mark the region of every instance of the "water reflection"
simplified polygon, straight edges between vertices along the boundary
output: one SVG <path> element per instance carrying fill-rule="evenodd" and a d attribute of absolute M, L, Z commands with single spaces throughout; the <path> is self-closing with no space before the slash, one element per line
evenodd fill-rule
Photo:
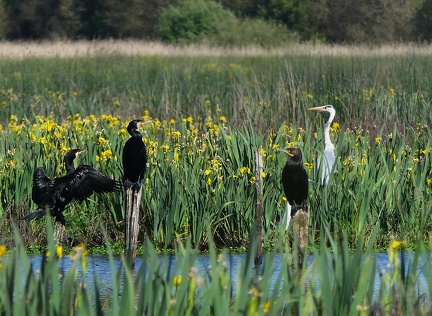
<path fill-rule="evenodd" d="M 96 277 L 99 284 L 101 297 L 111 296 L 113 277 L 112 271 L 117 272 L 120 267 L 122 262 L 120 257 L 113 257 L 113 269 L 108 255 L 92 255 L 87 257 L 88 263 L 86 278 L 87 287 L 92 290 Z M 232 287 L 234 294 L 238 276 L 242 266 L 246 263 L 247 256 L 243 254 L 226 254 L 224 258 L 226 262 L 228 271 L 231 276 Z M 265 254 L 263 261 L 263 265 L 270 264 L 272 273 L 272 281 L 276 282 L 282 272 L 280 268 L 284 267 L 282 254 L 274 253 L 276 254 Z M 379 253 L 375 255 L 377 264 L 374 291 L 374 299 L 376 299 L 380 288 L 381 283 L 380 272 L 387 269 L 389 263 L 387 253 Z M 211 265 L 211 260 L 209 255 L 196 255 L 194 265 L 203 276 Z M 159 256 L 159 265 L 165 265 L 162 270 L 172 272 L 179 263 L 173 254 L 168 256 Z M 427 290 L 427 283 L 424 275 L 422 271 L 424 265 L 421 259 L 417 268 L 419 277 L 418 282 L 419 290 Z M 66 272 L 72 265 L 72 261 L 66 256 L 59 260 L 59 269 Z M 42 258 L 41 256 L 30 256 L 29 259 L 35 271 L 39 270 Z M 142 258 L 137 257 L 135 268 L 137 272 L 144 262 Z M 405 262 L 410 263 L 414 254 L 409 253 L 405 253 Z M 311 264 L 313 260 L 313 255 L 308 255 L 307 265 Z M 406 269 L 414 269 L 408 263 Z M 319 280 L 316 283 L 319 289 Z M 81 277 L 81 272 L 79 269 L 79 277 Z"/>

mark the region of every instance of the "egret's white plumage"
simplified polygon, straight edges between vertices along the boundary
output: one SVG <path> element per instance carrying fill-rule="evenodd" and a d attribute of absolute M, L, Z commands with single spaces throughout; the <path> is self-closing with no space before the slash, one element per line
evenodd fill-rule
<path fill-rule="evenodd" d="M 309 110 L 321 112 L 325 112 L 329 113 L 329 118 L 326 123 L 324 127 L 324 140 L 325 146 L 323 154 L 318 157 L 317 162 L 317 170 L 321 170 L 322 174 L 320 181 L 322 185 L 327 185 L 329 181 L 330 175 L 333 171 L 333 167 L 335 162 L 335 148 L 330 138 L 330 127 L 333 120 L 336 114 L 335 108 L 331 105 L 325 105 L 307 109 Z"/>

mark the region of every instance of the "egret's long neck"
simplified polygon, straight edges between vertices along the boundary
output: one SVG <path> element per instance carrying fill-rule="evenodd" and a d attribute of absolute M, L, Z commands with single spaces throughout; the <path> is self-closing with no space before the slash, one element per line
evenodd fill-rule
<path fill-rule="evenodd" d="M 326 147 L 329 146 L 330 146 L 334 147 L 331 141 L 330 136 L 330 127 L 333 120 L 335 116 L 335 112 L 333 111 L 329 112 L 330 115 L 328 120 L 325 125 L 324 130 L 324 139 Z"/>

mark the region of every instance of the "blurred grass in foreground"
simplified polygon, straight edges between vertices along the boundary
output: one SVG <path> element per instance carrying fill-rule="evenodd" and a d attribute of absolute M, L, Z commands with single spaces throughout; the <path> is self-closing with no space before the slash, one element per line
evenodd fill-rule
<path fill-rule="evenodd" d="M 109 292 L 103 292 L 99 275 L 92 276 L 92 285 L 88 279 L 88 265 L 93 263 L 87 257 L 85 245 L 76 247 L 66 260 L 71 260 L 70 268 L 64 269 L 58 258 L 68 255 L 49 238 L 47 252 L 40 256 L 40 270 L 34 271 L 16 230 L 16 247 L 8 250 L 2 245 L 0 253 L 0 284 L 3 290 L 0 296 L 0 313 L 6 315 L 48 314 L 77 315 L 153 315 L 158 314 L 181 315 L 218 315 L 237 314 L 260 315 L 302 314 L 315 315 L 323 314 L 364 315 L 370 314 L 425 315 L 431 312 L 430 304 L 432 284 L 430 253 L 425 250 L 421 242 L 416 245 L 417 250 L 402 260 L 406 243 L 394 240 L 388 246 L 389 264 L 379 272 L 377 268 L 377 258 L 371 243 L 366 247 L 363 237 L 351 251 L 345 236 L 339 241 L 334 240 L 324 228 L 322 240 L 329 240 L 330 246 L 323 243 L 313 250 L 311 262 L 302 267 L 298 266 L 296 246 L 290 254 L 287 245 L 279 241 L 275 245 L 275 252 L 281 255 L 280 266 L 275 266 L 272 259 L 275 253 L 267 253 L 262 267 L 253 267 L 255 245 L 251 244 L 244 260 L 237 266 L 236 273 L 231 269 L 225 251 L 217 252 L 212 241 L 209 250 L 210 265 L 206 268 L 196 263 L 197 250 L 190 247 L 190 243 L 178 242 L 175 248 L 175 262 L 156 254 L 151 242 L 146 242 L 141 264 L 137 271 L 131 271 L 123 256 L 119 268 L 115 267 L 113 255 L 109 255 L 111 275 Z M 51 224 L 47 221 L 49 237 L 53 232 Z M 111 254 L 110 244 L 107 239 L 107 246 Z"/>

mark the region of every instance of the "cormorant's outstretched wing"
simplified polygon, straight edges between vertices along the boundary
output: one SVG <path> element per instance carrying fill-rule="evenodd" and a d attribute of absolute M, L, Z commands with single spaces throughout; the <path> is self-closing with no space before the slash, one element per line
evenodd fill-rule
<path fill-rule="evenodd" d="M 68 183 L 65 185 L 63 193 L 64 193 L 66 200 L 83 201 L 94 193 L 105 193 L 119 191 L 122 186 L 120 182 L 116 180 L 108 178 L 100 172 L 89 166 L 81 165 L 75 171 L 69 178 Z"/>
<path fill-rule="evenodd" d="M 46 213 L 45 209 L 40 206 L 45 201 L 49 200 L 52 194 L 53 182 L 49 177 L 47 177 L 42 167 L 38 167 L 34 172 L 33 176 L 32 197 L 33 202 L 38 205 L 38 209 L 24 217 L 20 220 L 28 220 L 39 219 L 43 217 Z"/>
<path fill-rule="evenodd" d="M 22 218 L 20 219 L 22 220 L 26 220 L 41 219 L 46 213 L 46 211 L 40 208 L 37 209 L 37 210 Z"/>
<path fill-rule="evenodd" d="M 34 172 L 33 176 L 32 199 L 34 203 L 39 205 L 42 201 L 46 199 L 47 197 L 48 192 L 50 192 L 53 186 L 53 181 L 48 177 L 46 175 L 43 169 L 39 167 Z"/>

